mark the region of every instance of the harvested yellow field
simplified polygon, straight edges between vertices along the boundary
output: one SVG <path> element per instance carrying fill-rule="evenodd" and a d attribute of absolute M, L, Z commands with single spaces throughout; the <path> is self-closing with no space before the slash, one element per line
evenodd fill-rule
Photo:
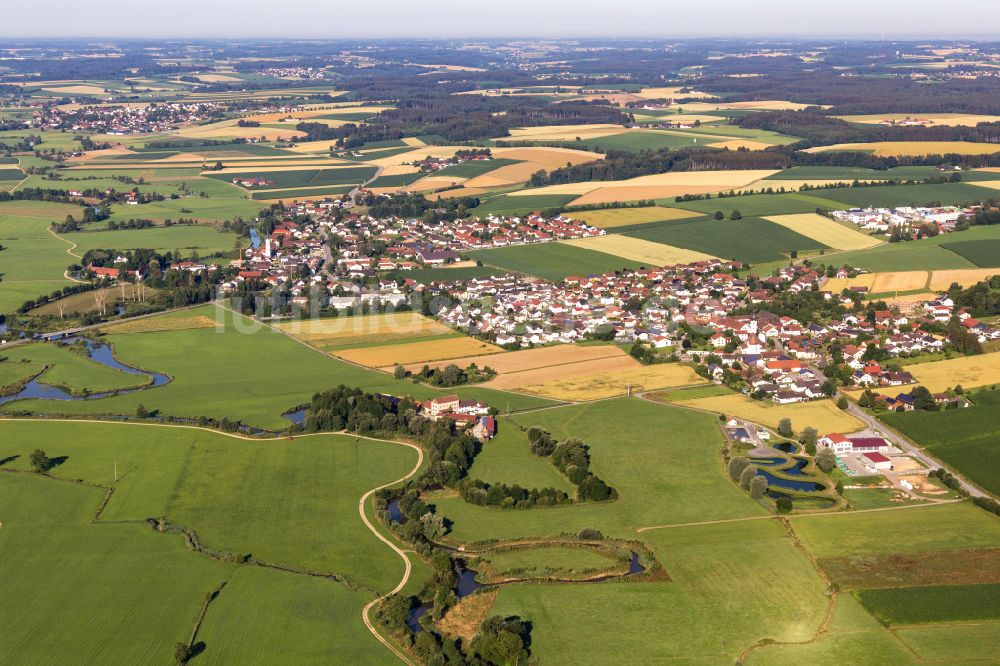
<path fill-rule="evenodd" d="M 1000 152 L 1000 145 L 991 143 L 979 143 L 956 141 L 930 141 L 926 142 L 878 142 L 837 144 L 806 149 L 805 152 L 849 151 L 856 151 L 871 152 L 878 157 L 907 156 L 940 155 L 951 153 L 969 155 L 977 155 L 992 154 Z"/>
<path fill-rule="evenodd" d="M 612 373 L 626 373 L 638 370 L 642 365 L 626 354 L 615 356 L 560 365 L 544 367 L 513 373 L 502 374 L 489 382 L 484 386 L 504 390 L 523 390 L 534 392 L 529 388 L 557 381 L 567 381 L 583 377 L 592 377 Z"/>
<path fill-rule="evenodd" d="M 583 346 L 570 344 L 561 345 L 505 352 L 493 355 L 489 358 L 489 366 L 502 375 L 536 370 L 551 367 L 566 367 L 578 363 L 608 358 L 631 358 L 622 350 L 616 346 L 610 345 Z M 454 358 L 449 362 L 464 367 L 474 362 L 478 362 L 477 357 Z M 407 366 L 410 371 L 419 370 L 422 366 Z M 444 363 L 437 366 L 442 367 Z"/>
<path fill-rule="evenodd" d="M 648 366 L 642 366 L 636 363 L 636 367 L 630 369 L 610 371 L 573 377 L 564 377 L 536 385 L 523 386 L 520 391 L 558 400 L 573 401 L 595 400 L 625 395 L 631 390 L 632 393 L 704 384 L 704 379 L 697 375 L 691 368 L 678 364 L 663 364 Z"/>
<path fill-rule="evenodd" d="M 263 137 L 270 142 L 282 138 L 294 138 L 305 136 L 305 133 L 295 129 L 291 123 L 288 129 L 278 129 L 263 127 L 239 127 L 236 120 L 226 120 L 221 122 L 185 127 L 175 132 L 176 136 L 195 138 L 250 138 Z"/>
<path fill-rule="evenodd" d="M 651 241 L 615 234 L 567 240 L 562 242 L 574 246 L 606 253 L 642 263 L 650 267 L 660 267 L 683 263 L 689 263 L 712 258 L 710 255 Z"/>
<path fill-rule="evenodd" d="M 710 101 L 702 102 L 685 103 L 681 105 L 685 112 L 698 113 L 709 113 L 718 110 L 800 110 L 809 107 L 809 105 L 782 100 L 765 100 L 763 101 L 729 102 L 714 102 Z"/>
<path fill-rule="evenodd" d="M 813 213 L 795 214 L 766 217 L 766 219 L 819 242 L 832 248 L 844 250 L 854 250 L 867 248 L 879 245 L 882 241 L 862 233 L 853 228 L 848 227 L 826 217 Z"/>
<path fill-rule="evenodd" d="M 465 336 L 455 336 L 425 341 L 336 350 L 332 352 L 335 356 L 354 363 L 371 367 L 393 366 L 399 364 L 425 363 L 471 356 L 491 355 L 502 351 L 501 348 L 481 340 Z"/>
<path fill-rule="evenodd" d="M 900 291 L 911 291 L 919 289 L 924 289 L 927 284 L 929 276 L 928 272 L 924 271 L 907 271 L 905 272 L 898 272 L 876 273 L 876 278 L 871 288 L 872 293 L 886 293 Z"/>
<path fill-rule="evenodd" d="M 335 141 L 331 140 L 314 141 L 298 142 L 295 145 L 284 149 L 297 153 L 321 153 L 328 154 L 330 149 L 335 146 Z"/>
<path fill-rule="evenodd" d="M 197 74 L 195 77 L 201 81 L 210 83 L 231 82 L 236 82 L 244 80 L 238 77 L 222 74 Z"/>
<path fill-rule="evenodd" d="M 416 147 L 420 147 L 426 145 L 421 139 L 414 137 L 407 137 L 402 139 L 401 139 L 403 143 L 409 146 Z"/>
<path fill-rule="evenodd" d="M 367 161 L 366 163 L 377 166 L 384 166 L 399 165 L 410 162 L 421 160 L 427 157 L 441 158 L 452 157 L 458 150 L 467 149 L 467 147 L 457 146 L 423 146 L 407 152 Z"/>
<path fill-rule="evenodd" d="M 822 290 L 832 292 L 838 294 L 845 289 L 849 289 L 855 287 L 867 287 L 870 291 L 876 279 L 877 274 L 871 273 L 856 276 L 853 278 L 832 278 L 827 280 L 822 286 Z"/>
<path fill-rule="evenodd" d="M 681 87 L 655 87 L 651 88 L 644 88 L 636 95 L 648 99 L 671 99 L 675 98 L 696 99 L 713 99 L 717 97 L 709 93 L 694 91 L 690 91 L 684 92 Z"/>
<path fill-rule="evenodd" d="M 726 116 L 720 116 L 690 113 L 672 114 L 661 116 L 646 115 L 642 109 L 629 110 L 633 112 L 637 120 L 644 122 L 652 122 L 661 123 L 665 122 L 691 124 L 699 122 L 703 125 L 727 120 Z M 717 140 L 725 137 L 705 135 L 678 129 L 677 131 L 665 130 L 656 130 L 673 134 L 693 134 L 701 138 L 713 138 Z"/>
<path fill-rule="evenodd" d="M 383 176 L 404 175 L 408 174 L 419 173 L 420 171 L 418 167 L 411 165 L 393 165 L 384 167 L 380 175 Z"/>
<path fill-rule="evenodd" d="M 287 334 L 314 345 L 328 347 L 377 342 L 381 341 L 448 334 L 452 332 L 448 327 L 432 319 L 415 312 L 395 312 L 375 315 L 296 320 L 274 324 L 274 327 Z"/>
<path fill-rule="evenodd" d="M 602 190 L 633 190 L 640 195 L 632 198 L 654 198 L 673 194 L 651 194 L 660 191 L 678 194 L 722 191 L 742 187 L 776 173 L 772 170 L 742 170 L 733 171 L 672 172 L 645 176 L 625 180 L 570 183 L 528 189 L 510 193 L 512 197 L 556 194 L 571 195 L 583 195 Z M 610 202 L 616 199 L 604 197 Z M 641 195 L 641 191 L 645 191 L 647 195 Z"/>
<path fill-rule="evenodd" d="M 59 94 L 74 95 L 101 95 L 106 94 L 105 88 L 100 86 L 83 84 L 71 85 L 64 86 L 43 88 L 45 91 Z"/>
<path fill-rule="evenodd" d="M 900 114 L 886 114 L 835 116 L 838 118 L 850 122 L 866 124 L 880 124 L 887 121 L 892 121 L 898 124 L 908 120 L 928 120 L 932 125 L 951 126 L 974 126 L 980 123 L 993 123 L 1000 122 L 1000 116 L 990 115 L 976 115 L 953 113 L 941 113 L 939 114 L 922 114 L 918 115 Z"/>
<path fill-rule="evenodd" d="M 569 183 L 529 189 L 510 193 L 511 197 L 557 194 L 570 194 L 583 195 L 598 189 L 629 188 L 639 189 L 660 187 L 681 188 L 691 192 L 706 188 L 710 191 L 727 190 L 743 186 L 770 176 L 777 172 L 772 170 L 740 170 L 731 171 L 671 172 L 638 177 L 626 180 L 604 181 L 594 181 L 578 183 Z"/>
<path fill-rule="evenodd" d="M 202 172 L 202 175 L 219 174 L 232 174 L 235 176 L 242 173 L 253 174 L 257 174 L 262 170 L 258 167 L 265 167 L 268 172 L 301 171 L 306 171 L 320 168 L 332 170 L 341 169 L 350 169 L 353 167 L 347 166 L 342 162 L 316 163 L 295 164 L 297 163 L 268 163 L 256 164 L 256 168 L 251 168 L 255 164 L 234 164 L 227 167 L 223 161 L 224 167 L 222 170 Z"/>
<path fill-rule="evenodd" d="M 460 187 L 467 179 L 460 177 L 434 176 L 429 176 L 415 182 L 405 187 L 404 189 L 411 192 L 424 192 L 452 187 Z"/>
<path fill-rule="evenodd" d="M 972 388 L 1000 383 L 1000 352 L 964 357 L 913 365 L 906 368 L 918 382 L 933 392 L 941 392 L 959 385 L 965 388 Z"/>
<path fill-rule="evenodd" d="M 594 124 L 592 125 L 562 125 L 521 128 L 513 128 L 509 131 L 511 140 L 554 141 L 574 141 L 577 137 L 584 138 L 598 138 L 627 132 L 629 130 L 620 125 L 604 124 Z"/>
<path fill-rule="evenodd" d="M 791 419 L 793 429 L 798 432 L 807 427 L 814 427 L 821 435 L 833 432 L 850 433 L 861 430 L 864 426 L 861 422 L 852 416 L 845 410 L 838 409 L 831 399 L 786 405 L 777 405 L 768 402 L 756 401 L 740 394 L 732 394 L 681 401 L 677 404 L 745 419 L 775 429 L 782 418 Z"/>
<path fill-rule="evenodd" d="M 106 326 L 100 329 L 103 333 L 114 334 L 159 332 L 215 327 L 217 322 L 206 316 L 198 315 L 185 317 L 157 317 L 127 321 Z"/>
<path fill-rule="evenodd" d="M 570 214 L 573 219 L 579 220 L 596 227 L 606 229 L 663 221 L 669 221 L 703 216 L 703 213 L 689 211 L 681 209 L 653 206 L 647 207 L 617 208 L 600 210 L 576 212 Z"/>
<path fill-rule="evenodd" d="M 469 179 L 465 184 L 469 187 L 501 187 L 525 182 L 530 179 L 531 175 L 546 167 L 542 164 L 531 162 L 522 162 L 499 167 L 492 171 Z"/>
<path fill-rule="evenodd" d="M 987 268 L 985 269 L 968 269 L 946 270 L 934 271 L 931 276 L 930 287 L 931 291 L 943 291 L 948 289 L 952 283 L 957 283 L 963 287 L 968 287 L 987 279 L 996 275 L 1000 275 L 1000 268 Z"/>
<path fill-rule="evenodd" d="M 560 147 L 529 147 L 525 148 L 492 148 L 493 156 L 500 158 L 528 161 L 549 169 L 562 167 L 569 163 L 574 165 L 604 159 L 604 155 L 600 153 Z"/>

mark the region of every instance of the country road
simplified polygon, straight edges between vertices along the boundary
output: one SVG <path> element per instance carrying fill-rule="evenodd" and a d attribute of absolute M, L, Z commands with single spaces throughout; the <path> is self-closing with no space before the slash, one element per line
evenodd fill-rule
<path fill-rule="evenodd" d="M 366 492 L 359 500 L 358 508 L 361 519 L 369 530 L 380 540 L 392 549 L 404 562 L 404 573 L 401 579 L 394 589 L 368 603 L 362 610 L 362 618 L 365 625 L 372 634 L 384 645 L 405 663 L 414 666 L 414 662 L 405 654 L 379 633 L 370 619 L 369 615 L 372 608 L 386 598 L 401 591 L 407 583 L 411 574 L 412 566 L 407 554 L 390 540 L 381 534 L 369 520 L 365 512 L 365 507 L 369 498 L 377 491 L 403 482 L 415 475 L 423 464 L 424 453 L 421 448 L 413 444 L 388 440 L 377 440 L 407 446 L 417 451 L 418 459 L 414 467 L 409 473 L 397 480 L 381 485 Z"/>

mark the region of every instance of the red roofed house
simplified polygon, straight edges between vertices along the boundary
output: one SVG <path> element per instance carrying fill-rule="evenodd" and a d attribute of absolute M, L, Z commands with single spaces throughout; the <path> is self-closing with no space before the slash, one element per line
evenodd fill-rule
<path fill-rule="evenodd" d="M 106 267 L 99 267 L 91 265 L 87 269 L 96 276 L 114 278 L 118 278 L 120 274 L 120 270 L 116 268 Z"/>
<path fill-rule="evenodd" d="M 872 469 L 881 471 L 890 470 L 893 468 L 892 461 L 887 457 L 881 453 L 877 452 L 870 452 L 862 454 L 861 458 L 863 463 L 868 467 Z"/>

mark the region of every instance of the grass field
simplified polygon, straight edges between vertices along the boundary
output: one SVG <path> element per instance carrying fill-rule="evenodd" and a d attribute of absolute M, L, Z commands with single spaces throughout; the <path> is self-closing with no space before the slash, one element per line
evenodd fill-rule
<path fill-rule="evenodd" d="M 820 559 L 847 556 L 858 558 L 899 553 L 904 554 L 974 548 L 990 548 L 1000 546 L 1000 518 L 967 503 L 931 506 L 923 506 L 902 510 L 867 513 L 847 513 L 794 517 L 790 519 L 798 535 L 809 551 Z"/>
<path fill-rule="evenodd" d="M 72 252 L 82 255 L 95 248 L 126 250 L 143 248 L 156 250 L 162 252 L 181 250 L 188 256 L 193 249 L 202 255 L 232 250 L 238 241 L 249 246 L 249 240 L 245 239 L 240 240 L 235 233 L 208 225 L 176 225 L 169 227 L 155 227 L 146 229 L 103 231 L 91 231 L 61 234 L 60 238 L 76 245 Z"/>
<path fill-rule="evenodd" d="M 1000 620 L 1000 585 L 956 585 L 867 590 L 862 590 L 855 593 L 860 602 L 881 622 L 887 626 L 952 622 Z"/>
<path fill-rule="evenodd" d="M 346 346 L 406 339 L 406 338 L 445 335 L 451 334 L 452 330 L 443 324 L 415 312 L 397 312 L 371 315 L 320 319 L 297 320 L 275 323 L 275 327 L 295 337 L 324 350 Z"/>
<path fill-rule="evenodd" d="M 426 399 L 443 393 L 409 382 L 397 381 L 387 374 L 347 364 L 299 344 L 287 336 L 246 318 L 206 306 L 169 315 L 163 318 L 200 316 L 219 318 L 217 327 L 106 336 L 120 360 L 130 365 L 162 372 L 174 378 L 168 384 L 136 393 L 95 400 L 53 403 L 39 400 L 20 401 L 4 405 L 5 409 L 35 409 L 44 413 L 93 414 L 134 414 L 139 403 L 164 414 L 192 417 L 200 415 L 228 418 L 267 428 L 284 428 L 289 422 L 280 416 L 288 409 L 308 401 L 314 393 L 344 384 L 374 391 Z M 514 410 L 545 405 L 547 401 L 535 397 L 499 394 L 477 386 L 448 391 L 492 403 L 509 405 Z M 252 361 L 266 358 L 281 359 L 281 373 L 275 372 L 269 363 Z"/>
<path fill-rule="evenodd" d="M 880 244 L 882 241 L 840 224 L 826 217 L 809 213 L 767 217 L 763 218 L 814 240 L 827 247 L 845 250 L 865 249 Z"/>
<path fill-rule="evenodd" d="M 46 231 L 52 219 L 62 220 L 68 214 L 80 215 L 79 206 L 29 201 L 0 202 L 0 243 L 6 248 L 0 252 L 0 312 L 10 312 L 29 299 L 35 299 L 71 283 L 63 276 L 67 265 L 75 262 L 75 258 L 65 253 L 70 244 L 61 241 Z"/>
<path fill-rule="evenodd" d="M 735 259 L 753 264 L 777 261 L 795 251 L 818 250 L 827 247 L 821 243 L 775 223 L 760 218 L 746 217 L 738 221 L 709 219 L 683 220 L 647 229 L 627 232 L 628 236 L 688 249 L 724 259 Z"/>
<path fill-rule="evenodd" d="M 162 318 L 158 317 L 123 321 L 107 325 L 100 328 L 101 332 L 108 335 L 128 333 L 145 333 L 216 327 L 216 321 L 204 315 L 194 315 L 192 316 L 177 316 L 170 318 Z"/>
<path fill-rule="evenodd" d="M 639 207 L 615 208 L 578 212 L 572 211 L 566 214 L 567 216 L 599 228 L 607 229 L 646 224 L 653 222 L 668 221 L 701 216 L 701 213 L 663 207 L 653 206 L 651 207 Z"/>
<path fill-rule="evenodd" d="M 799 213 L 813 213 L 818 208 L 825 208 L 829 210 L 836 210 L 844 207 L 840 203 L 824 198 L 822 193 L 791 193 L 744 195 L 736 197 L 715 198 L 703 200 L 676 202 L 673 197 L 656 200 L 657 204 L 667 207 L 674 207 L 687 210 L 700 212 L 709 215 L 721 210 L 727 220 L 734 210 L 739 210 L 744 217 L 777 215 Z"/>
<path fill-rule="evenodd" d="M 603 252 L 577 247 L 564 243 L 555 243 L 549 242 L 469 252 L 469 256 L 486 264 L 510 272 L 524 273 L 550 280 L 557 281 L 569 276 L 578 276 L 582 277 L 625 269 L 638 269 L 642 263 L 622 258 Z"/>
<path fill-rule="evenodd" d="M 434 500 L 442 514 L 455 522 L 450 538 L 460 543 L 490 538 L 514 538 L 575 532 L 584 527 L 594 527 L 611 536 L 634 538 L 636 527 L 763 515 L 766 511 L 725 478 L 718 452 L 723 440 L 714 415 L 702 414 L 634 398 L 622 398 L 525 413 L 505 420 L 521 427 L 541 426 L 558 439 L 577 436 L 590 447 L 591 469 L 619 492 L 620 498 L 613 502 L 512 512 L 470 505 L 460 499 L 446 497 Z M 489 468 L 494 479 L 520 484 L 518 466 L 495 461 Z M 531 456 L 523 437 L 523 447 L 507 448 L 505 456 Z M 480 461 L 477 457 L 469 476 L 478 477 Z"/>
<path fill-rule="evenodd" d="M 565 243 L 576 247 L 599 251 L 633 261 L 639 262 L 646 266 L 659 267 L 676 264 L 689 263 L 706 259 L 712 257 L 703 253 L 670 246 L 664 244 L 631 237 L 620 234 L 609 234 L 565 241 Z"/>
<path fill-rule="evenodd" d="M 324 572 L 335 573 L 369 589 L 390 589 L 402 575 L 402 563 L 361 523 L 357 513 L 357 499 L 370 488 L 403 476 L 416 464 L 417 454 L 408 447 L 350 436 L 329 434 L 300 438 L 290 441 L 242 441 L 213 432 L 151 425 L 22 421 L 0 423 L 5 443 L 3 457 L 20 456 L 9 466 L 27 470 L 29 453 L 41 443 L 50 456 L 66 458 L 52 473 L 117 488 L 102 517 L 110 521 L 135 521 L 163 514 L 173 523 L 194 529 L 205 546 L 225 552 L 250 553 L 262 560 Z M 309 493 L 289 493 L 295 487 L 312 487 Z M 116 485 L 113 477 L 116 460 L 120 479 Z M 84 508 L 91 513 L 97 508 L 97 500 Z M 183 543 L 180 536 L 167 537 Z"/>
<path fill-rule="evenodd" d="M 199 636 L 209 647 L 197 659 L 207 664 L 253 663 L 292 664 L 345 661 L 356 664 L 387 663 L 394 658 L 361 624 L 361 610 L 369 598 L 364 593 L 352 591 L 335 581 L 299 576 L 281 571 L 256 568 L 241 568 L 232 577 L 224 590 L 211 606 Z"/>
<path fill-rule="evenodd" d="M 833 432 L 850 433 L 861 429 L 863 424 L 845 411 L 839 409 L 829 400 L 824 400 L 786 405 L 778 405 L 754 400 L 739 394 L 700 398 L 676 401 L 682 405 L 746 419 L 775 429 L 782 418 L 789 418 L 792 422 L 792 428 L 797 431 L 810 426 L 816 428 L 821 435 Z"/>
<path fill-rule="evenodd" d="M 123 372 L 92 361 L 85 355 L 72 350 L 68 347 L 60 347 L 53 343 L 34 343 L 5 350 L 3 355 L 8 359 L 2 365 L 23 364 L 39 370 L 43 367 L 48 368 L 38 380 L 44 384 L 66 388 L 75 394 L 104 391 L 132 387 L 146 383 L 146 378 L 142 376 Z"/>
<path fill-rule="evenodd" d="M 947 244 L 1000 240 L 1000 229 L 992 226 L 977 226 L 963 232 L 903 243 L 893 243 L 869 249 L 839 254 L 836 260 L 838 264 L 844 264 L 879 272 L 895 271 L 973 269 L 977 267 L 973 262 L 947 248 Z"/>
<path fill-rule="evenodd" d="M 913 179 L 918 180 L 940 175 L 935 167 L 899 167 L 883 170 L 878 170 L 853 167 L 819 166 L 821 167 L 801 166 L 783 170 L 767 178 L 767 180 L 843 180 L 850 183 L 855 180 L 864 181 L 896 179 Z"/>
<path fill-rule="evenodd" d="M 105 493 L 101 489 L 18 474 L 2 474 L 0 480 L 0 503 L 4 507 L 0 563 L 5 573 L 0 583 L 4 604 L 0 613 L 6 629 L 0 637 L 0 651 L 10 663 L 64 663 L 69 655 L 83 663 L 166 663 L 172 657 L 174 642 L 188 639 L 205 595 L 229 578 L 235 566 L 192 554 L 179 536 L 158 534 L 144 524 L 93 525 L 89 522 Z M 24 458 L 34 447 L 33 442 L 23 441 L 17 447 Z M 4 436 L 5 450 L 17 441 Z M 9 423 L 0 426 L 9 433 Z"/>
<path fill-rule="evenodd" d="M 934 202 L 959 205 L 964 203 L 984 200 L 995 195 L 995 190 L 973 184 L 958 182 L 960 183 L 904 185 L 868 187 L 851 187 L 819 190 L 815 195 L 839 203 L 833 210 L 845 207 L 886 207 L 919 206 Z"/>
<path fill-rule="evenodd" d="M 375 174 L 376 168 L 367 166 L 357 167 L 338 167 L 322 169 L 312 169 L 308 168 L 281 170 L 244 170 L 238 167 L 217 172 L 202 174 L 207 177 L 229 183 L 234 178 L 261 178 L 274 183 L 261 188 L 254 188 L 254 192 L 270 190 L 280 190 L 292 188 L 358 184 L 365 181 Z"/>
<path fill-rule="evenodd" d="M 628 391 L 637 392 L 666 389 L 697 384 L 704 384 L 704 380 L 689 367 L 677 364 L 659 364 L 623 369 L 617 369 L 568 377 L 561 373 L 554 379 L 538 384 L 529 384 L 519 388 L 524 392 L 560 400 L 573 401 L 596 400 L 626 395 Z"/>
<path fill-rule="evenodd" d="M 599 572 L 615 565 L 615 561 L 595 550 L 565 546 L 550 546 L 552 547 L 518 549 L 488 553 L 484 558 L 500 577 L 516 577 L 527 572 L 546 575 L 565 576 L 590 572 Z"/>
<path fill-rule="evenodd" d="M 59 308 L 64 307 L 64 316 L 75 312 L 84 313 L 95 311 L 97 307 L 94 295 L 103 293 L 108 303 L 115 303 L 122 300 L 122 290 L 120 286 L 115 286 L 102 289 L 78 293 L 70 295 L 29 310 L 27 314 L 36 315 L 50 315 L 59 316 Z M 137 288 L 132 284 L 124 284 L 124 298 L 129 301 L 135 301 Z M 146 293 L 147 297 L 151 297 L 160 291 L 149 289 Z"/>
<path fill-rule="evenodd" d="M 941 247 L 955 253 L 971 262 L 976 266 L 987 267 L 995 267 L 1000 266 L 1000 239 L 989 239 L 991 240 L 973 241 L 961 240 L 942 244 Z"/>
<path fill-rule="evenodd" d="M 464 336 L 449 336 L 431 340 L 362 347 L 335 349 L 332 353 L 339 358 L 358 364 L 373 367 L 428 363 L 473 355 L 489 355 L 502 351 L 499 347 L 475 338 Z M 487 363 L 485 358 L 481 363 Z"/>
<path fill-rule="evenodd" d="M 503 215 L 522 215 L 562 206 L 573 200 L 576 196 L 569 194 L 521 196 L 513 196 L 506 194 L 486 200 L 474 211 L 477 216 L 484 217 L 488 214 Z M 456 191 L 458 195 L 462 195 L 462 189 Z"/>
<path fill-rule="evenodd" d="M 926 661 L 945 661 L 961 654 L 962 659 L 988 661 L 995 657 L 996 646 L 1000 640 L 1000 623 L 974 623 L 972 624 L 950 624 L 939 626 L 920 626 L 897 629 L 892 633 L 910 648 L 917 656 Z"/>
<path fill-rule="evenodd" d="M 533 651 L 541 662 L 563 664 L 655 663 L 733 663 L 748 646 L 763 638 L 782 641 L 805 641 L 813 635 L 827 606 L 822 584 L 807 560 L 775 521 L 757 521 L 733 525 L 706 525 L 663 530 L 643 535 L 663 562 L 671 578 L 671 582 L 625 583 L 610 585 L 517 585 L 502 588 L 491 612 L 532 618 L 533 627 Z M 593 622 L 593 608 L 614 609 L 617 622 Z M 765 580 L 783 580 L 783 585 L 761 585 Z"/>

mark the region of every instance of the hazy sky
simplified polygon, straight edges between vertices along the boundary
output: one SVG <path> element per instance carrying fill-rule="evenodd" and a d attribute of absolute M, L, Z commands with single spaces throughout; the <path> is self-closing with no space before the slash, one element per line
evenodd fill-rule
<path fill-rule="evenodd" d="M 838 0 L 829 3 L 812 0 L 431 0 L 211 0 L 51 0 L 41 3 L 20 0 L 5 0 L 0 35 L 20 38 L 53 36 L 216 37 L 316 37 L 497 36 L 508 37 L 639 36 L 657 37 L 750 36 L 923 37 L 992 37 L 1000 23 L 1000 0 Z"/>

